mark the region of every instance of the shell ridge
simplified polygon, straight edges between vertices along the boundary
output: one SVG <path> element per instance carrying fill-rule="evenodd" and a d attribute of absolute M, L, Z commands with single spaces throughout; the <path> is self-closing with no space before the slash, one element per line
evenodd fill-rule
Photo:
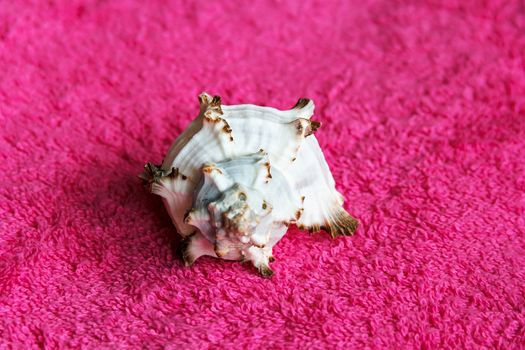
<path fill-rule="evenodd" d="M 334 238 L 340 235 L 353 235 L 357 229 L 358 225 L 359 224 L 357 220 L 344 210 L 344 208 L 338 206 L 337 208 L 332 210 L 329 219 L 322 225 L 322 229 L 329 233 Z"/>
<path fill-rule="evenodd" d="M 173 166 L 177 166 L 183 171 L 188 172 L 190 177 L 198 179 L 200 166 L 206 162 L 214 162 L 231 157 L 234 153 L 234 145 L 231 139 L 231 132 L 223 131 L 227 124 L 222 118 L 214 119 L 204 118 L 201 129 L 188 141 L 187 146 L 180 151 L 173 161 Z M 218 154 L 215 150 L 219 150 Z"/>
<path fill-rule="evenodd" d="M 272 107 L 264 106 L 259 106 L 252 104 L 244 104 L 231 106 L 227 105 L 222 106 L 224 112 L 229 115 L 230 118 L 243 118 L 247 111 L 256 112 L 259 114 L 259 118 L 269 121 L 284 123 L 287 123 L 299 118 L 310 119 L 313 115 L 315 106 L 312 100 L 306 99 L 300 99 L 292 109 L 286 110 L 280 110 Z M 305 103 L 304 101 L 309 101 Z"/>

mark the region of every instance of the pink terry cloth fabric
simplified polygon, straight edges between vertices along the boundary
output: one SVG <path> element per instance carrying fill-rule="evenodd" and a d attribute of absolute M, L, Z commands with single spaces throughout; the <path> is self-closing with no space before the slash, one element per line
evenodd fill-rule
<path fill-rule="evenodd" d="M 525 8 L 523 1 L 271 1 L 32 1 L 10 0 L 0 4 L 0 348 L 31 349 L 109 348 L 226 349 L 517 349 L 525 346 Z M 177 235 L 158 197 L 149 194 L 136 178 L 146 161 L 160 162 L 173 141 L 198 113 L 197 95 L 203 91 L 222 96 L 224 104 L 253 103 L 285 109 L 293 106 L 299 97 L 311 97 L 316 103 L 315 119 L 324 124 L 316 133 L 349 211 L 361 221 L 357 235 L 332 240 L 327 233 L 309 234 L 292 227 L 275 249 L 274 278 L 262 279 L 250 265 L 203 258 L 187 269 L 176 256 Z"/>

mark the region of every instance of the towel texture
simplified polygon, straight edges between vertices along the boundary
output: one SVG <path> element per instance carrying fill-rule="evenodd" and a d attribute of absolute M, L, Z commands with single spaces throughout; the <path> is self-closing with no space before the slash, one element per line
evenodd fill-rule
<path fill-rule="evenodd" d="M 307 349 L 389 348 L 516 349 L 525 343 L 525 10 L 524 1 L 278 1 L 272 0 L 208 2 L 124 1 L 7 1 L 0 2 L 0 348 L 182 348 Z M 253 103 L 289 109 L 300 97 L 311 97 L 316 103 L 315 118 L 324 124 L 316 133 L 349 211 L 361 221 L 357 235 L 332 240 L 326 232 L 312 235 L 292 228 L 275 249 L 274 278 L 263 280 L 251 266 L 205 258 L 186 269 L 174 254 L 178 238 L 160 199 L 145 191 L 136 176 L 146 161 L 160 162 L 172 142 L 198 113 L 197 95 L 202 91 L 220 95 L 224 104 Z"/>

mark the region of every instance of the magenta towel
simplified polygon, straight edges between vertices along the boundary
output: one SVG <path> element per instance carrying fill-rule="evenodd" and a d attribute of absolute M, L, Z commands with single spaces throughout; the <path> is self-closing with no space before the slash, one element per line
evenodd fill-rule
<path fill-rule="evenodd" d="M 525 344 L 525 6 L 523 1 L 276 1 L 33 1 L 9 0 L 0 2 L 0 348 L 33 349 L 108 348 L 195 349 L 518 349 Z M 331 239 L 327 233 L 308 234 L 292 227 L 275 249 L 274 278 L 262 279 L 250 265 L 203 258 L 187 269 L 176 256 L 177 234 L 159 199 L 142 188 L 137 176 L 146 161 L 160 162 L 172 142 L 198 113 L 197 95 L 203 91 L 221 96 L 224 104 L 252 103 L 290 109 L 301 96 L 316 102 L 314 118 L 324 124 L 316 133 L 349 211 L 361 221 L 356 236 Z"/>

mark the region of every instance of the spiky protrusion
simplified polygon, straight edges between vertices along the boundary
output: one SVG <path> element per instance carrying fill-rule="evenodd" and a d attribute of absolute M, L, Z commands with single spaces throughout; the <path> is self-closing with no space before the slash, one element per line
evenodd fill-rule
<path fill-rule="evenodd" d="M 195 232 L 189 236 L 185 237 L 181 243 L 179 248 L 179 252 L 183 261 L 186 266 L 192 266 L 195 261 L 200 257 L 205 255 L 217 257 L 214 251 L 213 246 L 209 241 L 198 232 Z"/>
<path fill-rule="evenodd" d="M 317 121 L 313 121 L 308 119 L 299 119 L 295 121 L 297 132 L 297 133 L 301 138 L 305 138 L 313 134 L 321 127 L 321 123 Z"/>
<path fill-rule="evenodd" d="M 189 247 L 191 241 L 191 237 L 196 233 L 184 238 L 180 243 L 178 247 L 178 251 L 177 251 L 180 256 L 180 257 L 184 263 L 184 265 L 188 267 L 193 265 L 195 259 L 193 259 L 189 253 L 188 247 Z"/>
<path fill-rule="evenodd" d="M 342 236 L 353 235 L 357 229 L 359 224 L 358 220 L 351 216 L 344 209 L 340 209 L 332 216 L 330 221 L 328 221 L 326 225 L 320 228 L 331 234 L 330 235 L 334 238 L 338 236 Z"/>
<path fill-rule="evenodd" d="M 294 105 L 293 109 L 301 109 L 307 106 L 311 101 L 310 99 L 306 98 L 300 98 L 296 104 Z"/>
<path fill-rule="evenodd" d="M 327 221 L 323 224 L 316 224 L 308 226 L 302 225 L 298 225 L 298 228 L 302 230 L 306 230 L 311 233 L 316 233 L 322 230 L 330 234 L 333 239 L 339 236 L 349 236 L 353 235 L 356 231 L 359 225 L 359 221 L 347 213 L 344 209 L 335 210 L 335 214 Z"/>
<path fill-rule="evenodd" d="M 269 278 L 274 274 L 273 270 L 268 266 L 261 266 L 258 270 L 262 277 Z"/>
<path fill-rule="evenodd" d="M 147 163 L 146 163 L 144 167 L 144 171 L 140 174 L 139 173 L 139 177 L 143 182 L 145 184 L 150 184 L 154 183 L 159 182 L 160 179 L 168 175 L 166 173 L 163 169 L 162 171 L 161 165 L 155 165 L 149 162 Z"/>
<path fill-rule="evenodd" d="M 222 115 L 223 113 L 221 106 L 221 100 L 220 96 L 212 96 L 204 92 L 199 95 L 199 101 L 201 110 L 206 116 L 206 114 L 211 117 L 213 115 Z"/>

